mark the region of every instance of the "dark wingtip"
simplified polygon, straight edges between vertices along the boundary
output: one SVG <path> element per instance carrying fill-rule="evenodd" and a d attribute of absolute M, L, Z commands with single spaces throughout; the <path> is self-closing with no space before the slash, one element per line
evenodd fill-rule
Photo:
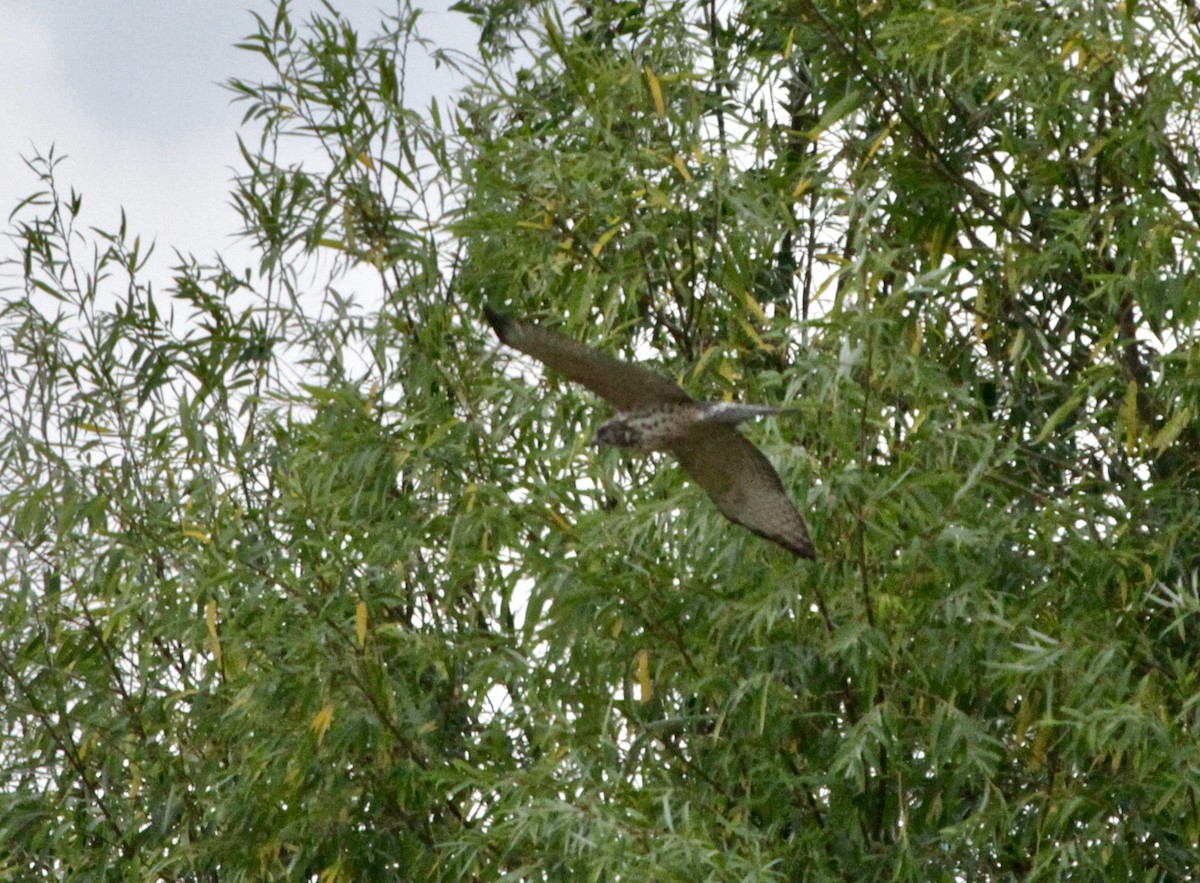
<path fill-rule="evenodd" d="M 798 541 L 794 539 L 790 539 L 783 541 L 776 539 L 776 542 L 778 542 L 799 558 L 812 561 L 816 561 L 816 556 L 815 549 L 810 540 L 806 538 L 802 541 Z"/>
<path fill-rule="evenodd" d="M 743 525 L 753 533 L 776 544 L 802 559 L 815 561 L 817 556 L 811 540 L 806 536 L 787 536 L 761 531 L 747 525 Z"/>
<path fill-rule="evenodd" d="M 507 341 L 509 333 L 515 321 L 512 317 L 494 310 L 491 306 L 485 305 L 483 308 L 484 315 L 501 341 Z"/>
<path fill-rule="evenodd" d="M 803 540 L 802 550 L 797 552 L 798 556 L 814 562 L 817 558 L 815 547 L 811 539 L 807 534 L 807 529 Z"/>

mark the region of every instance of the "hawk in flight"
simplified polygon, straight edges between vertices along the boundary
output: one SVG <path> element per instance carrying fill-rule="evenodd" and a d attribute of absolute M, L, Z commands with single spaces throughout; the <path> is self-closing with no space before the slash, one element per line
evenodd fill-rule
<path fill-rule="evenodd" d="M 666 451 L 673 455 L 728 519 L 806 559 L 816 556 L 804 519 L 786 493 L 779 476 L 762 452 L 736 429 L 738 423 L 754 417 L 782 413 L 782 409 L 767 406 L 695 401 L 675 383 L 646 367 L 621 361 L 558 333 L 485 308 L 486 317 L 503 343 L 532 357 L 603 398 L 617 409 L 616 415 L 597 430 L 597 442 L 602 446 L 617 446 L 641 452 Z"/>

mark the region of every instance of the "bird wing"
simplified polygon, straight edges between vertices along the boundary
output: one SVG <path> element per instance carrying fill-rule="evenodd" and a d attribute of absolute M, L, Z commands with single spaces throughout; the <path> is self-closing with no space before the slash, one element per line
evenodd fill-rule
<path fill-rule="evenodd" d="M 799 413 L 799 409 L 782 408 L 771 406 L 720 401 L 718 402 L 703 402 L 699 414 L 699 419 L 705 422 L 735 425 L 746 420 L 764 416 L 783 415 L 794 413 Z"/>
<path fill-rule="evenodd" d="M 669 379 L 646 367 L 621 361 L 554 331 L 502 314 L 485 307 L 486 317 L 502 342 L 534 358 L 573 381 L 583 385 L 612 404 L 620 411 L 629 411 L 646 405 L 669 402 L 684 402 L 692 400 L 679 386 Z"/>
<path fill-rule="evenodd" d="M 801 558 L 815 559 L 815 552 L 804 519 L 786 492 L 777 472 L 763 453 L 731 425 L 709 424 L 698 426 L 671 449 L 684 469 L 704 490 L 728 519 L 785 548 Z"/>

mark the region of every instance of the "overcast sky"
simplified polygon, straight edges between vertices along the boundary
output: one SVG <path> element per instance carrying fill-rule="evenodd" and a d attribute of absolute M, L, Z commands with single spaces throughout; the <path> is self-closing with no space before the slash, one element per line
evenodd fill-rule
<path fill-rule="evenodd" d="M 37 181 L 20 158 L 51 147 L 69 159 L 60 167 L 59 184 L 84 194 L 84 223 L 113 230 L 124 206 L 131 230 L 157 242 L 161 268 L 169 266 L 172 247 L 203 259 L 232 250 L 230 235 L 238 225 L 227 195 L 232 171 L 241 165 L 235 137 L 244 105 L 230 105 L 231 94 L 219 85 L 233 76 L 254 80 L 266 77 L 266 65 L 258 56 L 233 48 L 233 44 L 256 29 L 250 9 L 269 19 L 274 7 L 266 0 L 0 0 L 0 205 L 5 223 L 17 200 L 37 189 Z M 464 16 L 444 11 L 452 0 L 432 0 L 422 18 L 422 33 L 441 44 L 470 50 L 472 31 Z M 427 93 L 446 94 L 455 84 L 445 70 L 435 72 L 432 63 L 409 70 L 409 99 L 417 108 L 428 105 Z M 364 36 L 374 33 L 382 9 L 395 10 L 394 0 L 333 0 Z M 317 2 L 294 0 L 294 20 L 305 21 Z"/>

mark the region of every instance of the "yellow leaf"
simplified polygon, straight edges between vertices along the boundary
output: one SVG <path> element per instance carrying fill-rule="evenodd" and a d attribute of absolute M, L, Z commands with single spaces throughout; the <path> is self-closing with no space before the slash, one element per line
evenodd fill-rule
<path fill-rule="evenodd" d="M 981 341 L 985 340 L 989 335 L 986 325 L 987 299 L 985 289 L 981 288 L 977 294 L 974 308 L 975 318 L 974 328 L 977 339 Z"/>
<path fill-rule="evenodd" d="M 689 182 L 694 180 L 689 170 L 687 169 L 686 162 L 682 156 L 678 152 L 674 155 L 673 162 L 674 166 L 684 179 Z"/>
<path fill-rule="evenodd" d="M 813 179 L 811 177 L 800 180 L 794 188 L 792 192 L 793 198 L 797 198 L 809 189 L 812 184 Z"/>
<path fill-rule="evenodd" d="M 559 527 L 565 531 L 569 531 L 573 528 L 555 509 L 551 508 L 547 510 L 551 518 Z"/>
<path fill-rule="evenodd" d="M 652 96 L 656 112 L 660 120 L 665 120 L 666 115 L 665 108 L 665 103 L 660 82 L 653 72 L 650 69 L 648 65 L 644 69 L 646 74 L 648 83 Z"/>
<path fill-rule="evenodd" d="M 1043 722 L 1037 725 L 1031 747 L 1029 769 L 1038 770 L 1043 767 L 1051 734 L 1051 727 Z"/>
<path fill-rule="evenodd" d="M 1050 436 L 1064 419 L 1078 408 L 1084 398 L 1084 391 L 1076 391 L 1061 405 L 1051 414 L 1046 423 L 1035 438 L 1036 443 L 1042 443 Z"/>
<path fill-rule="evenodd" d="M 321 743 L 332 722 L 334 710 L 332 704 L 327 704 L 313 717 L 310 727 L 317 736 L 318 743 Z"/>
<path fill-rule="evenodd" d="M 929 240 L 929 254 L 934 264 L 939 264 L 953 238 L 954 226 L 952 221 L 935 225 Z"/>
<path fill-rule="evenodd" d="M 348 879 L 340 864 L 336 864 L 321 871 L 318 876 L 318 883 L 343 883 L 344 880 Z"/>
<path fill-rule="evenodd" d="M 1151 444 L 1152 448 L 1160 454 L 1168 447 L 1175 442 L 1184 427 L 1192 422 L 1192 412 L 1190 407 L 1185 406 L 1178 411 L 1155 435 Z"/>
<path fill-rule="evenodd" d="M 766 325 L 769 321 L 763 309 L 757 300 L 748 290 L 742 294 L 744 302 L 749 311 L 753 313 L 756 320 L 760 323 Z"/>
<path fill-rule="evenodd" d="M 754 343 L 757 349 L 761 351 L 770 351 L 774 348 L 765 342 L 754 328 L 743 317 L 739 316 L 735 318 L 742 329 L 751 339 Z"/>
<path fill-rule="evenodd" d="M 364 151 L 359 154 L 357 158 L 359 162 L 374 172 L 375 166 L 372 157 Z"/>
<path fill-rule="evenodd" d="M 615 237 L 619 231 L 619 226 L 615 225 L 605 231 L 599 238 L 592 250 L 593 257 L 598 257 L 605 245 Z"/>
<path fill-rule="evenodd" d="M 1097 360 L 1097 356 L 1105 351 L 1111 344 L 1118 334 L 1119 326 L 1114 325 L 1112 329 L 1101 338 L 1097 343 L 1092 346 L 1090 353 L 1090 358 L 1093 363 Z"/>
<path fill-rule="evenodd" d="M 1025 336 L 1024 329 L 1018 329 L 1013 341 L 1009 348 L 1009 357 L 1012 362 L 1018 362 L 1024 351 L 1025 345 Z"/>
<path fill-rule="evenodd" d="M 896 122 L 894 119 L 880 133 L 867 151 L 862 164 L 864 166 L 868 163 L 879 150 L 887 139 L 891 134 Z"/>
<path fill-rule="evenodd" d="M 1138 416 L 1137 400 L 1138 396 L 1138 383 L 1132 379 L 1128 384 L 1120 414 L 1121 421 L 1125 428 L 1127 454 L 1131 455 L 1135 453 L 1137 441 L 1140 433 L 1140 424 Z"/>
<path fill-rule="evenodd" d="M 356 607 L 356 635 L 360 648 L 365 646 L 368 620 L 367 607 L 364 601 L 358 600 Z"/>
<path fill-rule="evenodd" d="M 720 350 L 715 347 L 707 347 L 701 354 L 699 358 L 693 366 L 691 373 L 692 377 L 698 377 L 702 375 L 709 361 L 714 357 L 720 354 Z"/>
<path fill-rule="evenodd" d="M 221 646 L 218 631 L 218 623 L 217 618 L 218 608 L 216 600 L 209 600 L 206 605 L 206 623 L 210 639 L 210 646 L 218 666 L 221 664 Z"/>
<path fill-rule="evenodd" d="M 653 699 L 653 685 L 649 665 L 649 652 L 645 649 L 640 649 L 636 655 L 637 676 L 639 684 L 640 703 L 644 705 Z"/>
<path fill-rule="evenodd" d="M 1026 699 L 1021 702 L 1013 727 L 1013 732 L 1019 745 L 1025 744 L 1027 740 L 1026 733 L 1032 722 L 1034 711 L 1034 703 Z"/>
<path fill-rule="evenodd" d="M 913 339 L 910 349 L 911 354 L 915 357 L 920 355 L 922 349 L 923 337 L 923 324 L 921 320 L 917 320 L 914 327 Z"/>
<path fill-rule="evenodd" d="M 185 536 L 193 538 L 211 544 L 211 537 L 207 534 L 198 530 L 187 528 L 181 528 L 181 534 Z"/>

